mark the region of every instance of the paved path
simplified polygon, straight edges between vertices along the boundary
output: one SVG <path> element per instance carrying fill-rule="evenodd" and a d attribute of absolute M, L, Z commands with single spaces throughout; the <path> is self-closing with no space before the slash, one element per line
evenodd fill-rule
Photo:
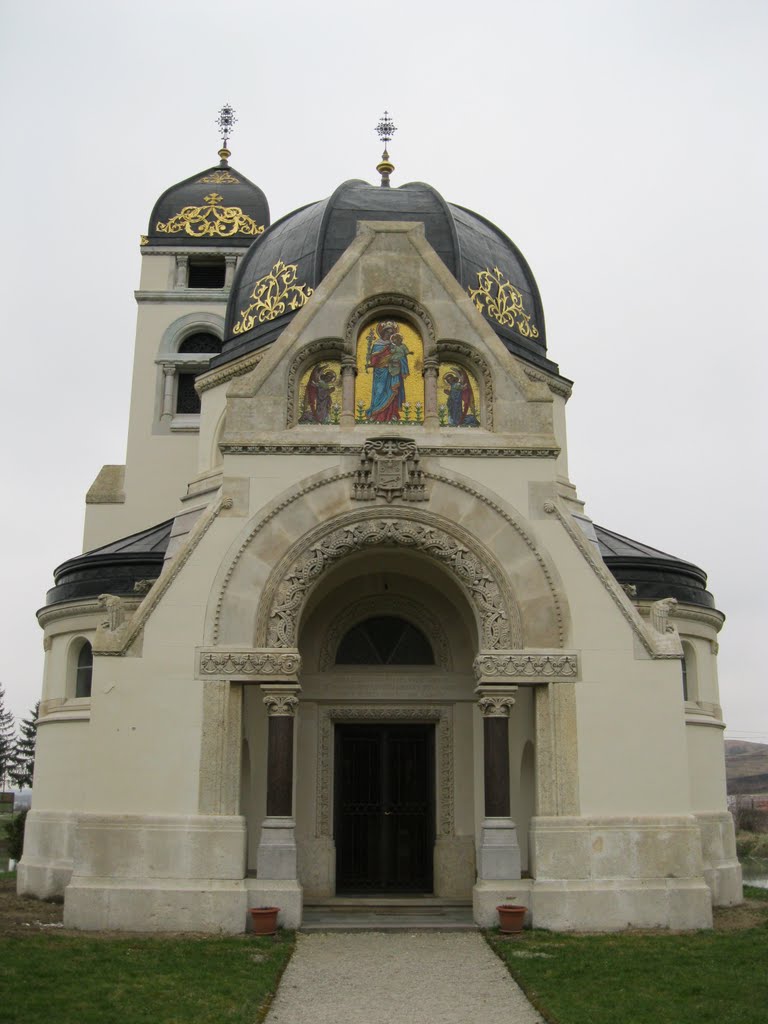
<path fill-rule="evenodd" d="M 540 1017 L 479 934 L 444 932 L 385 933 L 379 932 L 299 934 L 297 947 L 266 1020 L 266 1024 L 450 1024 L 544 1024 Z"/>

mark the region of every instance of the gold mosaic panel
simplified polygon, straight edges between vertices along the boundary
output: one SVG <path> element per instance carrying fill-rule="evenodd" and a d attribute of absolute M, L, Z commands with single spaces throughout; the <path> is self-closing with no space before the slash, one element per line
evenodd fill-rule
<path fill-rule="evenodd" d="M 301 378 L 299 393 L 299 407 L 298 424 L 338 424 L 340 420 L 342 396 L 341 391 L 341 363 L 337 360 L 322 360 L 311 367 Z"/>
<path fill-rule="evenodd" d="M 359 423 L 376 423 L 395 425 L 423 423 L 424 416 L 423 343 L 417 331 L 405 322 L 391 318 L 367 323 L 358 336 L 356 354 L 358 371 L 355 390 L 355 420 Z"/>
<path fill-rule="evenodd" d="M 481 411 L 479 387 L 475 376 L 463 366 L 448 362 L 441 362 L 439 367 L 438 386 L 438 417 L 440 426 L 477 427 L 481 425 L 480 418 Z"/>

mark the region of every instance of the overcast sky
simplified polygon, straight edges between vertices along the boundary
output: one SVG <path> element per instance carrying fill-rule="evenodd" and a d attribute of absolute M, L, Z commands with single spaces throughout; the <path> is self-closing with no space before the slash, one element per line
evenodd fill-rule
<path fill-rule="evenodd" d="M 358 176 L 374 182 L 380 149 L 373 129 L 385 106 L 396 119 L 393 185 L 419 179 L 497 223 L 521 248 L 540 283 L 550 356 L 576 385 L 568 409 L 571 477 L 595 522 L 695 562 L 707 571 L 716 602 L 729 618 L 720 636 L 720 686 L 729 735 L 768 741 L 768 703 L 762 647 L 766 630 L 766 270 L 766 69 L 768 6 L 763 0 L 623 0 L 456 3 L 241 2 L 2 2 L 0 89 L 6 155 L 0 170 L 5 237 L 1 249 L 3 380 L 2 622 L 4 658 L 0 677 L 13 713 L 24 715 L 39 695 L 43 661 L 41 634 L 34 618 L 57 564 L 81 551 L 85 493 L 102 464 L 124 462 L 140 254 L 137 243 L 161 190 L 217 161 L 216 110 L 227 101 L 238 111 L 231 163 L 265 189 L 274 219 Z"/>

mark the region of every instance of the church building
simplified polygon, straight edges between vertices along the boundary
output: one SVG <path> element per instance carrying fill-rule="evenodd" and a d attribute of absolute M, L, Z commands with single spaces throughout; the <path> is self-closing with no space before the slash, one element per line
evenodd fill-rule
<path fill-rule="evenodd" d="M 387 146 L 395 129 L 386 113 L 377 130 L 386 145 L 375 185 L 355 179 L 272 223 L 264 192 L 228 161 L 233 111 L 224 107 L 219 162 L 168 188 L 155 203 L 141 247 L 141 273 L 126 462 L 102 467 L 86 495 L 84 551 L 59 565 L 39 616 L 46 650 L 33 797 L 18 880 L 20 893 L 63 898 L 67 928 L 243 932 L 250 907 L 278 906 L 282 925 L 300 927 L 306 906 L 396 899 L 419 906 L 471 906 L 478 925 L 493 926 L 500 902 L 524 903 L 533 926 L 556 929 L 707 928 L 714 907 L 741 901 L 741 877 L 726 800 L 722 718 L 716 670 L 717 636 L 723 622 L 700 567 L 592 523 L 567 469 L 566 407 L 572 386 L 548 351 L 542 299 L 525 257 L 498 226 L 419 181 L 394 187 Z"/>

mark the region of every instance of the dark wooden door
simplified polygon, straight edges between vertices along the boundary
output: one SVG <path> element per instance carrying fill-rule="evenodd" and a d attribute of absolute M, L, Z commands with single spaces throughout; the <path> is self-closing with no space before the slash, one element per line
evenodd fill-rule
<path fill-rule="evenodd" d="M 433 892 L 434 806 L 434 727 L 430 725 L 386 725 L 356 726 L 337 725 L 336 730 L 336 756 L 335 823 L 337 870 L 337 893 L 405 892 Z"/>

